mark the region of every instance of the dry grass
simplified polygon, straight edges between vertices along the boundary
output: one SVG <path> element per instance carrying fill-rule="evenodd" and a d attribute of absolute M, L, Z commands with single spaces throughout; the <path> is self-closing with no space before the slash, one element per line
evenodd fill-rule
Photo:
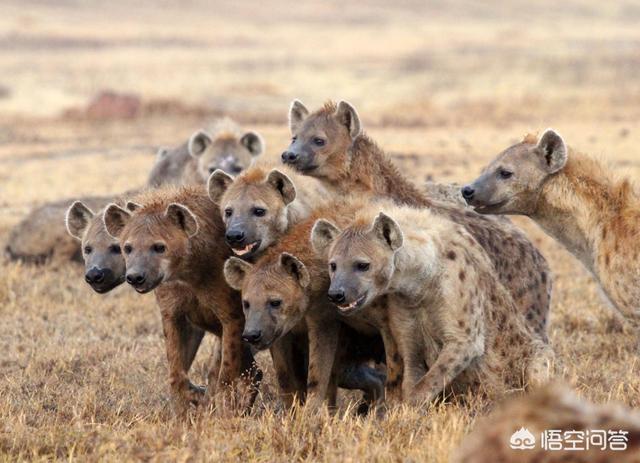
<path fill-rule="evenodd" d="M 123 191 L 143 183 L 157 145 L 176 144 L 206 122 L 196 115 L 166 115 L 111 122 L 68 120 L 57 116 L 67 108 L 83 104 L 96 92 L 106 87 L 139 94 L 147 101 L 165 97 L 217 111 L 228 111 L 245 120 L 266 122 L 255 127 L 266 135 L 269 155 L 275 156 L 287 145 L 286 110 L 290 98 L 299 97 L 314 107 L 329 97 L 349 99 L 361 110 L 367 130 L 418 183 L 428 178 L 462 181 L 472 178 L 493 155 L 528 131 L 554 126 L 577 148 L 606 158 L 616 171 L 640 178 L 640 136 L 635 130 L 640 112 L 640 31 L 637 27 L 640 11 L 633 2 L 505 2 L 487 7 L 473 1 L 393 3 L 371 0 L 367 6 L 338 2 L 287 3 L 251 7 L 238 2 L 190 2 L 188 7 L 125 2 L 40 3 L 8 2 L 0 19 L 0 234 L 0 242 L 30 207 L 55 198 Z M 152 296 L 138 296 L 123 287 L 101 297 L 82 282 L 82 270 L 69 264 L 36 268 L 0 262 L 0 459 L 205 459 L 275 461 L 305 460 L 324 461 L 444 461 L 487 405 L 476 401 L 438 405 L 427 410 L 392 408 L 385 418 L 354 419 L 345 399 L 337 414 L 285 413 L 279 406 L 266 357 L 259 360 L 268 374 L 253 417 L 234 417 L 225 412 L 205 413 L 186 424 L 174 419 L 169 402 L 161 327 Z M 550 333 L 564 377 L 584 396 L 600 403 L 615 400 L 640 408 L 640 367 L 632 335 L 618 329 L 611 311 L 602 303 L 593 280 L 572 257 L 525 219 L 516 219 L 550 260 L 556 278 Z M 196 360 L 193 376 L 202 382 L 210 348 L 207 342 Z"/>

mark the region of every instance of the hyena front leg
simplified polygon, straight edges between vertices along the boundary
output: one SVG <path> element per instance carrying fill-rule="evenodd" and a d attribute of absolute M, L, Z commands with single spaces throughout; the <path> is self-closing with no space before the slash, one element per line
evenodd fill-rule
<path fill-rule="evenodd" d="M 204 388 L 193 385 L 188 379 L 188 371 L 194 358 L 203 335 L 202 331 L 193 326 L 182 313 L 176 313 L 170 310 L 165 310 L 161 312 L 166 351 L 169 367 L 169 378 L 172 394 L 180 401 L 179 408 L 184 408 L 188 403 L 199 404 L 204 394 Z"/>
<path fill-rule="evenodd" d="M 337 351 L 340 327 L 339 322 L 335 320 L 312 319 L 307 321 L 309 337 L 309 367 L 307 384 L 308 398 L 308 402 L 312 407 L 317 408 L 321 407 L 327 397 L 328 390 L 331 382 L 333 369 Z"/>
<path fill-rule="evenodd" d="M 306 394 L 306 376 L 300 379 L 296 369 L 296 363 L 299 359 L 294 358 L 296 354 L 292 343 L 292 337 L 289 335 L 285 335 L 274 342 L 270 349 L 270 351 L 281 397 L 286 407 L 289 408 L 297 401 L 304 402 Z"/>
<path fill-rule="evenodd" d="M 447 341 L 438 356 L 435 362 L 429 369 L 426 375 L 421 378 L 415 385 L 405 396 L 409 401 L 415 404 L 420 404 L 429 403 L 461 373 L 480 353 L 477 344 L 473 339 L 456 341 L 454 340 Z"/>
<path fill-rule="evenodd" d="M 389 328 L 382 328 L 380 332 L 383 342 L 385 350 L 386 372 L 386 387 L 388 399 L 395 400 L 400 400 L 402 395 L 402 387 L 403 371 L 404 367 L 402 358 L 397 344 Z"/>
<path fill-rule="evenodd" d="M 218 379 L 218 386 L 232 386 L 234 381 L 240 376 L 242 363 L 242 342 L 241 335 L 243 328 L 243 321 L 230 321 L 223 322 L 221 343 L 222 345 L 222 362 Z"/>

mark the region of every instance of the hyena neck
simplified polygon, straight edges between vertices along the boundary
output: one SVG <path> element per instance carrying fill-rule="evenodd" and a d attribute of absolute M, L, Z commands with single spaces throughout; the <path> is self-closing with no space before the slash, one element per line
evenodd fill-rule
<path fill-rule="evenodd" d="M 422 239 L 420 243 L 406 236 L 403 246 L 396 251 L 394 258 L 394 271 L 388 287 L 388 292 L 402 296 L 408 300 L 418 302 L 424 298 L 425 294 L 431 290 L 431 285 L 437 273 L 436 256 L 436 251 L 434 243 L 431 240 L 426 243 Z"/>
<path fill-rule="evenodd" d="M 349 169 L 345 178 L 350 186 L 354 185 L 377 196 L 391 197 L 397 204 L 419 206 L 430 206 L 431 204 L 423 193 L 403 175 L 384 152 L 367 135 L 359 135 L 349 149 Z"/>
<path fill-rule="evenodd" d="M 578 153 L 571 152 L 568 163 L 563 170 L 549 178 L 542 187 L 535 212 L 531 216 L 548 234 L 560 242 L 588 268 L 594 271 L 594 265 L 603 234 L 603 230 L 610 226 L 620 212 L 621 206 L 621 197 L 623 185 L 616 185 L 608 171 L 596 161 Z"/>

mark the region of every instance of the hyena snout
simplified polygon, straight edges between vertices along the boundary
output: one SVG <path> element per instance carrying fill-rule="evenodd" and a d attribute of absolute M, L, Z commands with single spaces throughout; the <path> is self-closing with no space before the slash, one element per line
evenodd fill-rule
<path fill-rule="evenodd" d="M 346 298 L 345 292 L 344 288 L 339 287 L 341 288 L 331 288 L 328 292 L 328 297 L 329 301 L 335 304 L 341 304 L 345 302 Z"/>
<path fill-rule="evenodd" d="M 145 282 L 147 278 L 146 277 L 146 273 L 144 272 L 128 272 L 126 276 L 126 281 L 131 285 L 136 288 L 142 286 Z"/>
<path fill-rule="evenodd" d="M 245 240 L 245 235 L 244 231 L 237 229 L 229 229 L 225 234 L 225 239 L 229 245 L 237 245 L 242 244 Z"/>
<path fill-rule="evenodd" d="M 85 277 L 85 281 L 89 284 L 97 284 L 101 283 L 106 280 L 108 269 L 101 269 L 94 267 L 86 272 Z"/>
<path fill-rule="evenodd" d="M 471 185 L 466 185 L 461 189 L 461 193 L 466 202 L 469 203 L 474 199 L 475 193 L 475 188 Z"/>
<path fill-rule="evenodd" d="M 262 334 L 261 330 L 255 329 L 251 330 L 245 330 L 242 335 L 242 339 L 247 342 L 251 344 L 255 344 L 259 342 L 262 338 Z"/>
<path fill-rule="evenodd" d="M 298 161 L 299 157 L 300 156 L 296 153 L 291 151 L 284 151 L 281 156 L 284 163 L 294 163 Z"/>

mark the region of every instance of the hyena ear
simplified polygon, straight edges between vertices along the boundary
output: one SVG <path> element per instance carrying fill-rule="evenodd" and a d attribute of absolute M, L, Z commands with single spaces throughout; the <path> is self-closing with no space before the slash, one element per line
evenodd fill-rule
<path fill-rule="evenodd" d="M 361 132 L 361 125 L 359 117 L 357 112 L 353 106 L 349 103 L 345 101 L 340 101 L 338 105 L 337 110 L 335 114 L 338 121 L 347 128 L 352 139 L 355 139 Z"/>
<path fill-rule="evenodd" d="M 308 110 L 300 100 L 294 99 L 291 104 L 289 111 L 289 125 L 291 133 L 294 134 L 309 114 Z"/>
<path fill-rule="evenodd" d="M 280 264 L 286 272 L 296 279 L 299 283 L 301 287 L 305 288 L 309 285 L 310 281 L 310 276 L 306 267 L 299 259 L 289 253 L 283 252 L 280 256 Z"/>
<path fill-rule="evenodd" d="M 213 202 L 217 204 L 224 193 L 233 182 L 234 178 L 230 175 L 224 171 L 220 169 L 216 169 L 209 177 L 207 184 L 207 189 L 209 197 Z"/>
<path fill-rule="evenodd" d="M 197 234 L 199 226 L 196 216 L 184 205 L 176 203 L 170 203 L 165 212 L 165 216 L 175 223 L 179 227 L 184 230 L 188 237 L 191 238 Z"/>
<path fill-rule="evenodd" d="M 113 238 L 118 238 L 126 224 L 131 217 L 131 214 L 126 210 L 114 203 L 111 203 L 106 207 L 103 216 L 103 220 L 107 231 Z"/>
<path fill-rule="evenodd" d="M 66 213 L 65 220 L 67 230 L 70 235 L 82 241 L 82 236 L 84 231 L 95 214 L 83 203 L 80 201 L 75 201 L 69 208 Z"/>
<path fill-rule="evenodd" d="M 262 155 L 265 149 L 265 143 L 262 137 L 258 133 L 251 131 L 244 133 L 240 139 L 240 144 L 244 146 L 250 152 L 252 156 L 256 157 Z"/>
<path fill-rule="evenodd" d="M 332 223 L 324 219 L 320 219 L 315 222 L 311 232 L 311 243 L 314 250 L 319 256 L 326 256 L 326 255 L 331 244 L 340 233 L 340 230 Z"/>
<path fill-rule="evenodd" d="M 242 289 L 243 282 L 246 275 L 250 272 L 253 265 L 237 257 L 230 257 L 225 262 L 223 271 L 226 282 L 232 288 L 239 291 Z"/>
<path fill-rule="evenodd" d="M 125 207 L 128 211 L 133 212 L 142 208 L 142 205 L 134 202 L 132 201 L 127 201 Z"/>
<path fill-rule="evenodd" d="M 208 146 L 212 144 L 212 140 L 209 134 L 208 134 L 203 130 L 199 130 L 192 135 L 189 140 L 188 145 L 188 152 L 192 157 L 196 158 L 202 155 Z"/>
<path fill-rule="evenodd" d="M 287 205 L 294 201 L 296 197 L 296 191 L 295 187 L 293 183 L 287 175 L 276 169 L 273 169 L 268 175 L 266 181 L 270 184 L 282 195 L 285 205 Z"/>
<path fill-rule="evenodd" d="M 393 219 L 382 212 L 380 212 L 374 221 L 371 230 L 374 235 L 385 243 L 394 251 L 400 248 L 403 244 L 403 234 L 398 224 Z"/>
<path fill-rule="evenodd" d="M 552 174 L 557 172 L 565 166 L 568 157 L 567 148 L 563 139 L 559 134 L 552 129 L 547 129 L 540 139 L 537 145 L 537 150 L 543 161 L 543 163 L 548 173 Z"/>
<path fill-rule="evenodd" d="M 169 149 L 165 147 L 160 147 L 157 152 L 156 157 L 156 162 L 160 161 L 168 156 L 169 152 Z"/>

